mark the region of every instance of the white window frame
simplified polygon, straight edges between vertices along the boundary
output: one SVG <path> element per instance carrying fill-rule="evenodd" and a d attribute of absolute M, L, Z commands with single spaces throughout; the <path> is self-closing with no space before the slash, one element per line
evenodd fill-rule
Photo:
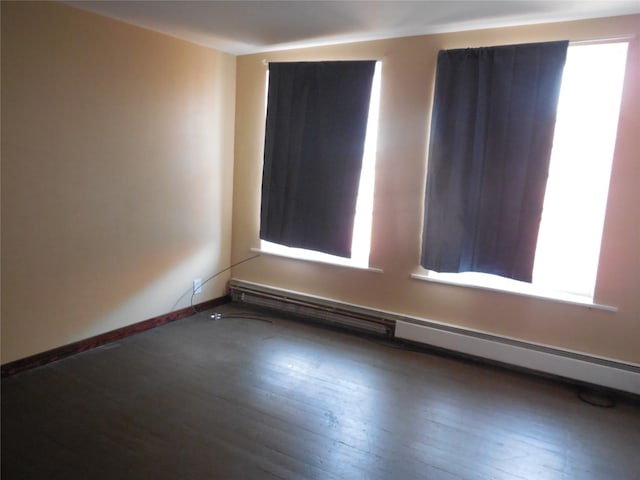
<path fill-rule="evenodd" d="M 362 170 L 358 193 L 352 243 L 352 258 L 346 258 L 301 248 L 288 247 L 260 239 L 260 247 L 250 249 L 259 253 L 315 262 L 380 272 L 383 270 L 370 267 L 369 262 L 372 226 L 373 202 L 379 112 L 381 81 L 381 61 L 376 61 L 372 85 L 366 135 L 364 148 Z"/>
<path fill-rule="evenodd" d="M 617 109 L 607 125 L 609 138 L 608 151 L 601 154 L 603 170 L 601 172 L 604 190 L 600 192 L 598 217 L 594 222 L 598 232 L 592 243 L 593 251 L 589 254 L 596 256 L 591 261 L 596 263 L 589 265 L 590 271 L 580 272 L 585 275 L 593 274 L 593 285 L 580 287 L 579 292 L 572 292 L 568 289 L 563 291 L 549 274 L 541 273 L 539 265 L 534 266 L 534 278 L 532 283 L 518 281 L 494 275 L 475 272 L 449 273 L 440 273 L 420 268 L 411 275 L 412 278 L 434 282 L 488 290 L 505 292 L 532 297 L 548 299 L 608 311 L 617 311 L 616 307 L 594 303 L 595 285 L 597 278 L 597 265 L 600 252 L 600 248 L 611 166 L 613 160 L 615 141 L 624 76 L 624 66 L 623 64 L 618 86 L 612 87 L 617 90 L 614 94 L 617 98 Z M 572 48 L 577 48 L 610 44 L 625 45 L 623 54 L 626 63 L 629 39 L 625 37 L 608 40 L 570 43 L 568 57 L 569 63 Z M 561 90 L 558 112 L 558 127 L 562 128 L 564 119 L 562 109 L 563 93 Z M 550 228 L 544 223 L 541 228 L 541 235 L 548 234 L 542 241 L 549 243 L 548 231 L 542 231 Z M 552 163 L 550 181 L 554 181 L 553 177 L 554 173 L 554 152 L 552 156 Z M 553 258 L 549 256 L 547 264 L 553 263 Z"/>

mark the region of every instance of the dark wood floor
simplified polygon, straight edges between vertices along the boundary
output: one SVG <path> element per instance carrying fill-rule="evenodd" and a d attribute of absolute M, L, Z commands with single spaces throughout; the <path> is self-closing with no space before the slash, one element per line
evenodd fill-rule
<path fill-rule="evenodd" d="M 640 479 L 640 405 L 621 401 L 611 409 L 593 407 L 579 400 L 572 387 L 496 368 L 403 348 L 356 335 L 271 316 L 273 323 L 234 316 L 241 312 L 254 316 L 258 313 L 232 304 L 215 309 L 234 315 L 213 321 L 207 312 L 142 333 L 112 344 L 2 380 L 2 479 L 327 479 L 583 479 L 606 480 Z"/>

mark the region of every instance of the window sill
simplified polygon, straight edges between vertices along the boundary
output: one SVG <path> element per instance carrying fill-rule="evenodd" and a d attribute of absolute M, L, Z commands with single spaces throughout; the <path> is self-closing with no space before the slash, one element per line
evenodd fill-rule
<path fill-rule="evenodd" d="M 557 292 L 552 292 L 542 291 L 531 285 L 514 286 L 498 285 L 491 285 L 480 280 L 454 279 L 445 274 L 412 273 L 411 278 L 419 280 L 455 286 L 493 291 L 556 302 L 566 304 L 575 305 L 591 309 L 611 312 L 616 313 L 618 307 L 594 303 L 589 298 L 585 297 Z"/>
<path fill-rule="evenodd" d="M 279 253 L 268 251 L 263 250 L 255 247 L 250 249 L 251 251 L 264 255 L 272 256 L 314 263 L 348 268 L 352 269 L 361 270 L 378 273 L 385 273 L 382 269 L 371 267 L 367 267 L 343 263 L 334 262 L 326 260 L 320 260 L 300 257 L 292 255 L 288 255 L 283 253 Z"/>

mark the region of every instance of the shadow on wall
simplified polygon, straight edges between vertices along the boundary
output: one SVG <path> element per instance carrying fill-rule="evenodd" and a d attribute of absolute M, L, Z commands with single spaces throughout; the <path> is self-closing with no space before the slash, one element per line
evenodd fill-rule
<path fill-rule="evenodd" d="M 87 268 L 72 275 L 62 275 L 55 282 L 55 288 L 43 288 L 37 299 L 30 297 L 30 291 L 12 292 L 12 288 L 17 282 L 5 282 L 4 297 L 11 300 L 13 312 L 19 312 L 19 317 L 7 322 L 6 314 L 2 327 L 2 364 L 33 354 L 86 338 L 182 308 L 190 305 L 193 278 L 206 278 L 215 267 L 224 263 L 216 241 L 197 246 L 160 252 L 151 252 L 131 260 L 124 265 L 114 263 L 106 255 Z M 228 277 L 221 276 L 203 286 L 202 293 L 194 296 L 194 304 L 223 295 Z M 43 319 L 42 312 L 47 312 Z"/>

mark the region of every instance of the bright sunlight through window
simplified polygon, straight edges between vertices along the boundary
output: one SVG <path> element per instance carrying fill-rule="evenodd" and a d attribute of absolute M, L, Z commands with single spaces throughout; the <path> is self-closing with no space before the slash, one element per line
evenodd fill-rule
<path fill-rule="evenodd" d="M 262 240 L 260 242 L 260 250 L 264 252 L 301 259 L 364 268 L 368 268 L 370 251 L 375 171 L 375 166 L 380 94 L 380 62 L 376 62 L 375 70 L 373 79 L 362 166 L 354 223 L 354 228 L 352 240 L 351 258 L 345 258 L 305 249 L 289 247 Z"/>
<path fill-rule="evenodd" d="M 428 277 L 436 281 L 491 288 L 532 295 L 589 303 L 593 301 L 611 169 L 614 152 L 628 42 L 613 42 L 569 45 L 559 99 L 553 147 L 534 264 L 532 284 L 525 283 L 494 275 L 475 272 L 451 273 L 428 272 Z"/>
<path fill-rule="evenodd" d="M 550 289 L 593 298 L 595 286 L 612 162 L 614 150 L 628 43 L 613 43 L 569 46 L 562 82 L 550 168 L 536 253 L 532 283 Z"/>

